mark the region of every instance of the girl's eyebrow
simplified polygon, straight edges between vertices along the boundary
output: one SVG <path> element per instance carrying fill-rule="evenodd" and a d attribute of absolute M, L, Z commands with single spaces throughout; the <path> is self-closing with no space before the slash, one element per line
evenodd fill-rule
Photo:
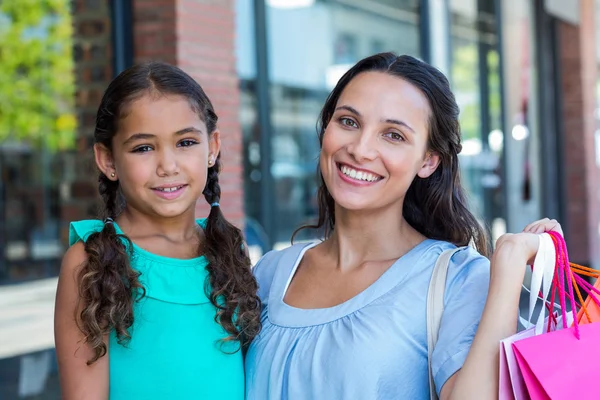
<path fill-rule="evenodd" d="M 188 133 L 196 133 L 201 134 L 202 132 L 203 131 L 199 129 L 192 126 L 185 128 L 179 130 L 175 132 L 175 134 L 180 135 Z"/>
<path fill-rule="evenodd" d="M 140 140 L 146 140 L 151 139 L 155 137 L 155 135 L 147 133 L 135 133 L 123 142 L 124 145 Z"/>
<path fill-rule="evenodd" d="M 140 140 L 148 140 L 156 137 L 156 135 L 148 133 L 135 133 L 125 140 L 123 144 L 128 144 Z M 203 132 L 199 129 L 194 127 L 186 127 L 175 132 L 176 135 L 182 135 L 188 133 L 196 133 L 200 134 Z"/>

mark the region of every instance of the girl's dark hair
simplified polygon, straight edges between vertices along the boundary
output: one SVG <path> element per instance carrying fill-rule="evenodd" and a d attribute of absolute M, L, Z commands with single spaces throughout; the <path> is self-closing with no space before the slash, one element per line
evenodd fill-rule
<path fill-rule="evenodd" d="M 318 127 L 319 139 L 322 147 L 324 133 L 333 115 L 339 99 L 346 86 L 358 75 L 365 72 L 381 72 L 403 79 L 418 88 L 427 97 L 431 110 L 429 121 L 428 149 L 439 154 L 440 164 L 434 173 L 427 178 L 416 177 L 407 191 L 403 206 L 403 216 L 409 224 L 426 237 L 450 242 L 460 246 L 468 245 L 472 240 L 479 252 L 486 256 L 490 253 L 486 232 L 468 208 L 465 194 L 461 184 L 458 156 L 461 150 L 461 131 L 459 121 L 459 109 L 447 79 L 440 71 L 428 64 L 408 55 L 398 56 L 390 51 L 368 57 L 360 61 L 344 74 L 326 100 L 320 115 Z M 334 201 L 326 186 L 319 165 L 317 169 L 320 182 L 318 194 L 319 214 L 316 224 L 303 226 L 295 234 L 302 229 L 309 228 L 323 230 L 325 239 L 330 236 L 335 226 Z"/>
<path fill-rule="evenodd" d="M 126 343 L 131 337 L 130 329 L 134 321 L 133 302 L 144 294 L 144 289 L 139 280 L 139 273 L 132 269 L 130 262 L 131 241 L 123 235 L 118 235 L 112 223 L 106 223 L 102 231 L 92 234 L 84 245 L 88 258 L 79 275 L 82 309 L 77 318 L 79 326 L 85 337 L 86 342 L 95 352 L 88 364 L 95 362 L 108 351 L 102 337 L 114 329 L 119 343 Z M 260 301 L 257 295 L 257 284 L 251 272 L 251 263 L 244 248 L 242 232 L 226 220 L 219 206 L 211 207 L 205 231 L 205 241 L 198 250 L 198 255 L 203 254 L 208 260 L 208 280 L 203 283 L 210 301 L 217 309 L 215 319 L 229 335 L 223 341 L 238 341 L 243 350 L 260 330 Z M 118 130 L 118 121 L 125 116 L 131 102 L 143 96 L 179 95 L 185 97 L 206 125 L 209 135 L 215 131 L 218 118 L 209 99 L 199 84 L 179 68 L 164 63 L 152 62 L 133 66 L 121 73 L 107 88 L 98 110 L 94 135 L 94 141 L 112 151 L 112 140 Z M 118 183 L 99 173 L 99 189 L 104 205 L 103 217 L 115 219 L 124 207 L 124 201 Z M 220 155 L 213 166 L 208 169 L 207 181 L 203 193 L 207 202 L 211 204 L 220 201 L 221 191 L 218 180 L 221 164 Z"/>

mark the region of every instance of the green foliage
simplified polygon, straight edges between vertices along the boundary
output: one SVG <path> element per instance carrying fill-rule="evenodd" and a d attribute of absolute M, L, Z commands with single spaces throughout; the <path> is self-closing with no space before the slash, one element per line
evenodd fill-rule
<path fill-rule="evenodd" d="M 451 72 L 453 88 L 458 103 L 461 111 L 460 116 L 460 120 L 463 139 L 480 138 L 480 108 L 478 66 L 478 54 L 477 45 L 474 41 L 470 43 L 465 43 L 455 44 L 453 51 L 453 63 Z"/>
<path fill-rule="evenodd" d="M 74 113 L 74 65 L 72 51 L 72 23 L 69 0 L 0 0 L 0 143 L 7 141 L 22 141 L 38 147 L 43 147 L 53 150 L 61 150 L 73 146 L 76 132 L 76 119 Z"/>

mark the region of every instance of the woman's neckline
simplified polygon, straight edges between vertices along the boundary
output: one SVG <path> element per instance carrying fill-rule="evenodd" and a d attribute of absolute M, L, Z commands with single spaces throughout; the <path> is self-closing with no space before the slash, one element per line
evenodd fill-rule
<path fill-rule="evenodd" d="M 284 299 L 293 278 L 302 259 L 307 251 L 321 242 L 315 242 L 309 243 L 291 253 L 291 257 L 282 257 L 275 276 L 276 281 L 272 287 L 269 297 L 269 304 L 268 311 L 271 322 L 277 325 L 292 327 L 301 327 L 317 325 L 328 323 L 357 311 L 400 284 L 407 276 L 411 268 L 424 253 L 424 249 L 428 248 L 435 240 L 425 239 L 396 260 L 381 276 L 365 289 L 351 298 L 339 304 L 330 307 L 320 308 L 298 308 L 285 303 Z M 281 264 L 292 263 L 291 269 Z"/>

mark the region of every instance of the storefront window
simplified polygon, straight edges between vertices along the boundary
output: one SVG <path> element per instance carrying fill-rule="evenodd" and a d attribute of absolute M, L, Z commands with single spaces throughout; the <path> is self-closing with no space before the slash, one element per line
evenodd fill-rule
<path fill-rule="evenodd" d="M 257 128 L 255 114 L 250 108 L 255 105 L 251 89 L 253 85 L 251 69 L 246 69 L 248 78 L 242 76 L 242 94 L 242 115 L 246 152 L 246 189 L 251 185 L 252 189 L 246 193 L 246 212 L 249 217 L 258 219 L 257 191 L 261 191 L 260 176 L 257 166 L 260 156 L 256 141 L 259 135 L 270 134 L 272 161 L 270 171 L 273 180 L 272 193 L 261 193 L 261 196 L 272 196 L 272 211 L 273 225 L 270 233 L 275 247 L 288 245 L 293 231 L 303 224 L 315 219 L 317 215 L 316 193 L 317 189 L 316 168 L 319 151 L 316 129 L 318 116 L 326 97 L 343 73 L 361 58 L 384 51 L 420 56 L 419 40 L 419 2 L 415 0 L 337 0 L 325 1 L 319 0 L 287 1 L 265 0 L 267 9 L 267 38 L 270 104 L 271 132 L 264 132 Z M 245 8 L 249 2 L 238 0 L 238 7 Z M 301 239 L 309 238 L 313 233 L 307 232 Z M 238 26 L 238 38 L 243 33 Z"/>
<path fill-rule="evenodd" d="M 123 8 L 125 2 L 74 0 L 0 0 L 0 327 L 0 399 L 37 398 L 35 399 L 61 399 L 52 327 L 53 310 L 61 259 L 68 245 L 68 230 L 70 221 L 87 218 L 94 214 L 97 203 L 97 179 L 91 168 L 90 137 L 94 129 L 96 111 L 105 88 L 112 77 L 115 53 L 112 34 L 111 3 Z"/>
<path fill-rule="evenodd" d="M 525 2 L 518 0 L 502 1 L 503 63 L 503 79 L 506 131 L 503 136 L 504 167 L 502 177 L 505 186 L 506 230 L 510 232 L 519 232 L 530 222 L 541 217 L 541 171 L 544 165 L 541 157 L 540 144 L 541 136 L 551 132 L 540 132 L 538 94 L 540 90 L 537 83 L 539 71 L 536 61 L 537 44 L 534 36 L 535 24 L 533 2 Z"/>
<path fill-rule="evenodd" d="M 463 150 L 460 156 L 463 182 L 468 192 L 471 207 L 486 226 L 503 217 L 503 195 L 501 183 L 501 158 L 503 150 L 502 114 L 499 48 L 497 22 L 494 0 L 449 0 L 450 12 L 451 63 L 450 76 L 451 84 L 461 111 L 460 117 L 463 139 Z"/>
<path fill-rule="evenodd" d="M 69 0 L 26 2 L 15 0 L 0 0 L 0 152 L 0 282 L 27 280 L 56 275 L 63 247 L 59 239 L 59 219 L 60 185 L 62 177 L 69 174 L 63 154 L 74 147 L 76 128 L 72 29 L 73 25 Z"/>

